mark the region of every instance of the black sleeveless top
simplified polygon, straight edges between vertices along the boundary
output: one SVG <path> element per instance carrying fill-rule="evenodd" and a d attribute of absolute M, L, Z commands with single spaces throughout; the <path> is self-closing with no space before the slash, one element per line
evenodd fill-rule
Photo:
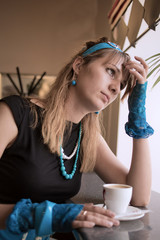
<path fill-rule="evenodd" d="M 41 132 L 41 121 L 35 129 L 31 128 L 31 124 L 33 121 L 33 114 L 31 113 L 29 104 L 27 100 L 18 96 L 11 96 L 0 100 L 6 103 L 11 110 L 16 124 L 18 128 L 18 135 L 12 146 L 5 150 L 0 160 L 0 203 L 15 203 L 23 198 L 30 198 L 34 202 L 40 202 L 47 200 L 59 203 L 67 201 L 70 198 L 77 194 L 80 188 L 81 179 L 80 166 L 80 158 L 78 159 L 76 172 L 74 176 L 71 180 L 66 180 L 62 175 L 60 169 L 60 161 L 59 156 L 50 152 L 47 146 L 43 144 Z M 73 124 L 71 134 L 68 140 L 64 145 L 64 151 L 66 155 L 70 155 L 74 148 L 78 139 L 79 131 L 79 124 Z M 75 156 L 71 160 L 64 160 L 67 173 L 70 173 L 74 164 Z M 37 106 L 38 113 L 40 114 L 41 109 Z"/>

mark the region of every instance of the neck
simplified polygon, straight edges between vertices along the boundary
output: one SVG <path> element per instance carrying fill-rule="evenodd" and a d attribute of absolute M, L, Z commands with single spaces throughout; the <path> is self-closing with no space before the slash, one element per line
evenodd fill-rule
<path fill-rule="evenodd" d="M 69 121 L 73 122 L 74 123 L 79 123 L 86 114 L 88 114 L 88 112 L 85 108 L 84 105 L 83 107 L 80 101 L 79 102 L 76 95 L 75 97 L 75 93 L 74 91 L 70 91 L 70 93 L 66 102 L 65 108 L 66 114 L 66 120 Z"/>

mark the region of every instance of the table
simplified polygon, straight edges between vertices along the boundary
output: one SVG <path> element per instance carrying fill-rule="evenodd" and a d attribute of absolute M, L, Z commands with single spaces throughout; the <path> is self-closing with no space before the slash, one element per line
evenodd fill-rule
<path fill-rule="evenodd" d="M 156 240 L 160 239 L 160 193 L 159 193 L 152 191 L 151 194 L 151 200 L 148 206 L 147 205 L 147 209 L 151 210 L 151 212 L 145 214 L 145 216 L 139 219 L 131 221 L 121 222 L 119 226 L 117 227 L 113 227 L 110 229 L 102 227 L 97 226 L 91 229 L 83 228 L 82 228 L 78 230 L 79 236 L 80 239 L 87 240 L 106 240 L 104 239 L 111 240 Z"/>

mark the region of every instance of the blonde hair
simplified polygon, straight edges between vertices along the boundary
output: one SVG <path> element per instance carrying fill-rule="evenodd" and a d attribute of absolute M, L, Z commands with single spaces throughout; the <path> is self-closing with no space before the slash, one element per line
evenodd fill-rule
<path fill-rule="evenodd" d="M 65 129 L 67 128 L 71 130 L 72 124 L 66 121 L 65 117 L 64 106 L 68 96 L 69 88 L 70 88 L 74 72 L 72 67 L 73 63 L 78 56 L 82 56 L 82 53 L 87 49 L 97 43 L 106 41 L 107 43 L 107 38 L 102 38 L 96 42 L 86 42 L 86 48 L 81 50 L 78 54 L 76 54 L 68 64 L 61 70 L 51 88 L 46 98 L 41 100 L 44 105 L 44 109 L 42 113 L 43 120 L 42 123 L 42 133 L 44 144 L 47 144 L 49 148 L 52 153 L 56 153 L 60 155 L 60 147 L 63 142 L 63 138 Z M 84 172 L 92 171 L 95 165 L 97 152 L 97 141 L 96 141 L 101 133 L 101 114 L 97 115 L 94 113 L 88 113 L 82 120 L 82 137 L 80 151 L 81 163 L 81 171 Z M 129 61 L 129 56 L 114 49 L 104 49 L 95 52 L 85 57 L 83 65 L 87 65 L 95 60 L 104 56 L 108 54 L 109 58 L 114 58 L 118 59 L 118 61 L 122 59 L 124 63 Z M 129 79 L 129 73 L 124 70 L 124 75 L 126 79 L 126 84 L 131 81 L 127 79 Z M 35 121 L 35 126 L 37 124 Z"/>

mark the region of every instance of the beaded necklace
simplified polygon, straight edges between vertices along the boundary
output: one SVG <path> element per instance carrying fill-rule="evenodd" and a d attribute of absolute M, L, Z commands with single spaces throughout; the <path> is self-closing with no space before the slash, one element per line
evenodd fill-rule
<path fill-rule="evenodd" d="M 78 140 L 77 143 L 73 151 L 70 156 L 65 155 L 63 147 L 62 150 L 62 158 L 68 160 L 70 160 L 76 153 L 78 146 Z"/>
<path fill-rule="evenodd" d="M 61 167 L 60 168 L 62 173 L 62 177 L 63 175 L 65 179 L 72 179 L 76 171 L 78 158 L 79 154 L 80 144 L 82 132 L 81 122 L 80 124 L 79 132 L 78 143 L 76 157 L 72 172 L 69 174 L 67 173 L 64 165 L 63 156 L 64 152 L 63 154 L 62 146 L 60 146 L 60 165 Z"/>

